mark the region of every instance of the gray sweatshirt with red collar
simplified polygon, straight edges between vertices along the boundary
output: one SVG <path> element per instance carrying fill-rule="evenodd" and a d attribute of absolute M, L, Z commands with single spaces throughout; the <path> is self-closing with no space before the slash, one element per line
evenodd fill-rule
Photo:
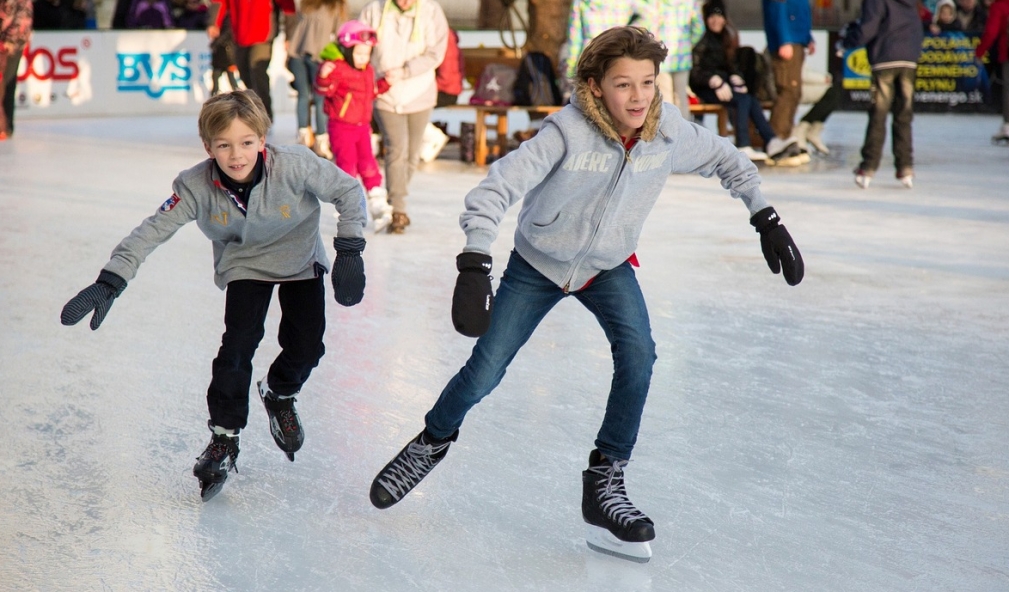
<path fill-rule="evenodd" d="M 751 215 L 768 206 L 759 189 L 760 180 L 755 165 L 726 139 L 682 118 L 677 108 L 655 97 L 635 145 L 627 151 L 609 114 L 583 83 L 578 86 L 571 104 L 545 119 L 537 135 L 491 166 L 486 178 L 467 194 L 460 224 L 467 237 L 466 251 L 488 254 L 508 207 L 522 200 L 514 242 L 516 251 L 536 269 L 565 290 L 576 290 L 602 271 L 612 269 L 627 260 L 636 249 L 643 225 L 671 173 L 693 173 L 706 177 L 717 176 L 733 197 L 743 200 Z"/>
<path fill-rule="evenodd" d="M 244 210 L 222 183 L 213 161 L 209 159 L 179 174 L 173 183 L 173 194 L 157 211 L 138 226 L 114 249 L 110 261 L 103 267 L 128 281 L 134 278 L 140 265 L 155 248 L 169 239 L 184 225 L 194 220 L 213 245 L 215 285 L 224 290 L 229 282 L 236 280 L 289 281 L 317 277 L 316 263 L 328 271 L 329 262 L 320 232 L 320 201 L 332 203 L 340 214 L 337 236 L 351 238 L 362 237 L 366 219 L 363 190 L 359 182 L 342 171 L 330 161 L 320 158 L 304 146 L 266 146 L 263 178 L 248 194 Z"/>

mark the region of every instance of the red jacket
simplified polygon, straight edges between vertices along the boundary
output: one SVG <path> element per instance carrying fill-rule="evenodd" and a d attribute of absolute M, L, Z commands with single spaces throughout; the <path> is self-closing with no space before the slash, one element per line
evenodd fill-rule
<path fill-rule="evenodd" d="M 979 44 L 976 48 L 976 56 L 980 59 L 997 40 L 998 44 L 997 55 L 992 55 L 993 60 L 1000 63 L 1009 62 L 1009 0 L 996 0 L 989 8 L 988 20 Z"/>
<path fill-rule="evenodd" d="M 370 64 L 363 70 L 355 68 L 343 59 L 323 62 L 315 83 L 316 91 L 325 98 L 324 109 L 330 119 L 353 125 L 370 125 L 372 119 L 373 105 L 376 96 L 386 92 L 391 87 L 384 78 L 376 81 L 374 69 Z M 326 76 L 322 76 L 327 64 L 334 64 L 334 68 Z"/>
<path fill-rule="evenodd" d="M 449 32 L 445 55 L 442 62 L 436 70 L 437 91 L 452 95 L 458 95 L 462 92 L 464 72 L 464 59 L 458 45 L 458 35 L 455 30 L 450 29 Z"/>
<path fill-rule="evenodd" d="M 230 14 L 231 25 L 235 42 L 239 47 L 249 47 L 253 45 L 270 41 L 274 37 L 272 16 L 274 5 L 272 0 L 213 0 L 211 10 L 216 4 L 217 11 L 213 21 L 214 25 L 220 28 L 225 16 Z"/>

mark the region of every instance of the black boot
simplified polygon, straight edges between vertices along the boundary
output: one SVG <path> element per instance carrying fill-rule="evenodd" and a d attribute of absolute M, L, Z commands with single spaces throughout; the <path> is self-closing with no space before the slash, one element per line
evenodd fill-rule
<path fill-rule="evenodd" d="M 202 454 L 198 457 L 192 473 L 200 480 L 202 501 L 208 501 L 220 491 L 226 481 L 229 472 L 233 470 L 237 472 L 236 460 L 239 453 L 239 430 L 227 430 L 215 426 L 208 421 L 208 426 L 213 433 L 211 441 Z"/>
<path fill-rule="evenodd" d="M 294 395 L 288 396 L 279 396 L 270 390 L 265 378 L 256 385 L 269 417 L 271 433 L 278 447 L 285 452 L 290 461 L 294 462 L 294 454 L 302 447 L 304 440 L 304 434 L 301 422 L 294 405 L 295 401 Z"/>

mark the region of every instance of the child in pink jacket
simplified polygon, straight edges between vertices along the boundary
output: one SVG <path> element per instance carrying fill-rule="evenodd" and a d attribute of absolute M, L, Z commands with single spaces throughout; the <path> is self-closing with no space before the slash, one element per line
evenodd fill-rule
<path fill-rule="evenodd" d="M 379 232 L 391 222 L 392 208 L 388 201 L 381 174 L 371 146 L 371 122 L 375 97 L 387 91 L 391 83 L 384 78 L 376 80 L 374 70 L 370 63 L 371 48 L 378 42 L 376 32 L 361 21 L 350 20 L 339 28 L 336 42 L 326 46 L 320 56 L 324 60 L 316 80 L 316 91 L 325 98 L 324 109 L 329 118 L 328 131 L 336 165 L 351 176 L 359 176 L 368 195 L 369 209 L 375 221 L 375 231 Z"/>

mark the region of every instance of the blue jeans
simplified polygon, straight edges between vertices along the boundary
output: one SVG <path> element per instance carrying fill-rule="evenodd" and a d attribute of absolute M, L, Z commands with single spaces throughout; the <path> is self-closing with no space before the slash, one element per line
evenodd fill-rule
<path fill-rule="evenodd" d="M 296 114 L 298 128 L 311 127 L 310 109 L 309 104 L 314 99 L 316 120 L 314 130 L 315 134 L 323 134 L 327 133 L 328 118 L 324 111 L 324 100 L 322 96 L 314 92 L 314 84 L 320 64 L 310 56 L 306 55 L 299 57 L 288 57 L 287 67 L 294 77 L 293 85 L 297 93 Z"/>
<path fill-rule="evenodd" d="M 775 134 L 764 115 L 760 101 L 748 93 L 737 93 L 733 91 L 732 99 L 727 102 L 720 101 L 714 91 L 709 89 L 702 89 L 697 95 L 700 100 L 705 103 L 721 103 L 728 106 L 733 118 L 733 124 L 736 137 L 736 146 L 740 148 L 752 145 L 749 124 L 751 120 L 764 142 L 765 146 Z"/>
<path fill-rule="evenodd" d="M 438 439 L 447 437 L 460 427 L 467 412 L 500 383 L 508 366 L 544 317 L 560 300 L 569 295 L 573 296 L 595 315 L 611 345 L 614 370 L 604 418 L 594 445 L 606 456 L 615 459 L 629 459 L 635 443 L 656 357 L 646 305 L 632 267 L 626 262 L 611 270 L 600 273 L 586 289 L 568 294 L 533 268 L 513 250 L 497 292 L 488 332 L 477 340 L 470 358 L 456 376 L 451 379 L 425 418 L 427 430 Z"/>

